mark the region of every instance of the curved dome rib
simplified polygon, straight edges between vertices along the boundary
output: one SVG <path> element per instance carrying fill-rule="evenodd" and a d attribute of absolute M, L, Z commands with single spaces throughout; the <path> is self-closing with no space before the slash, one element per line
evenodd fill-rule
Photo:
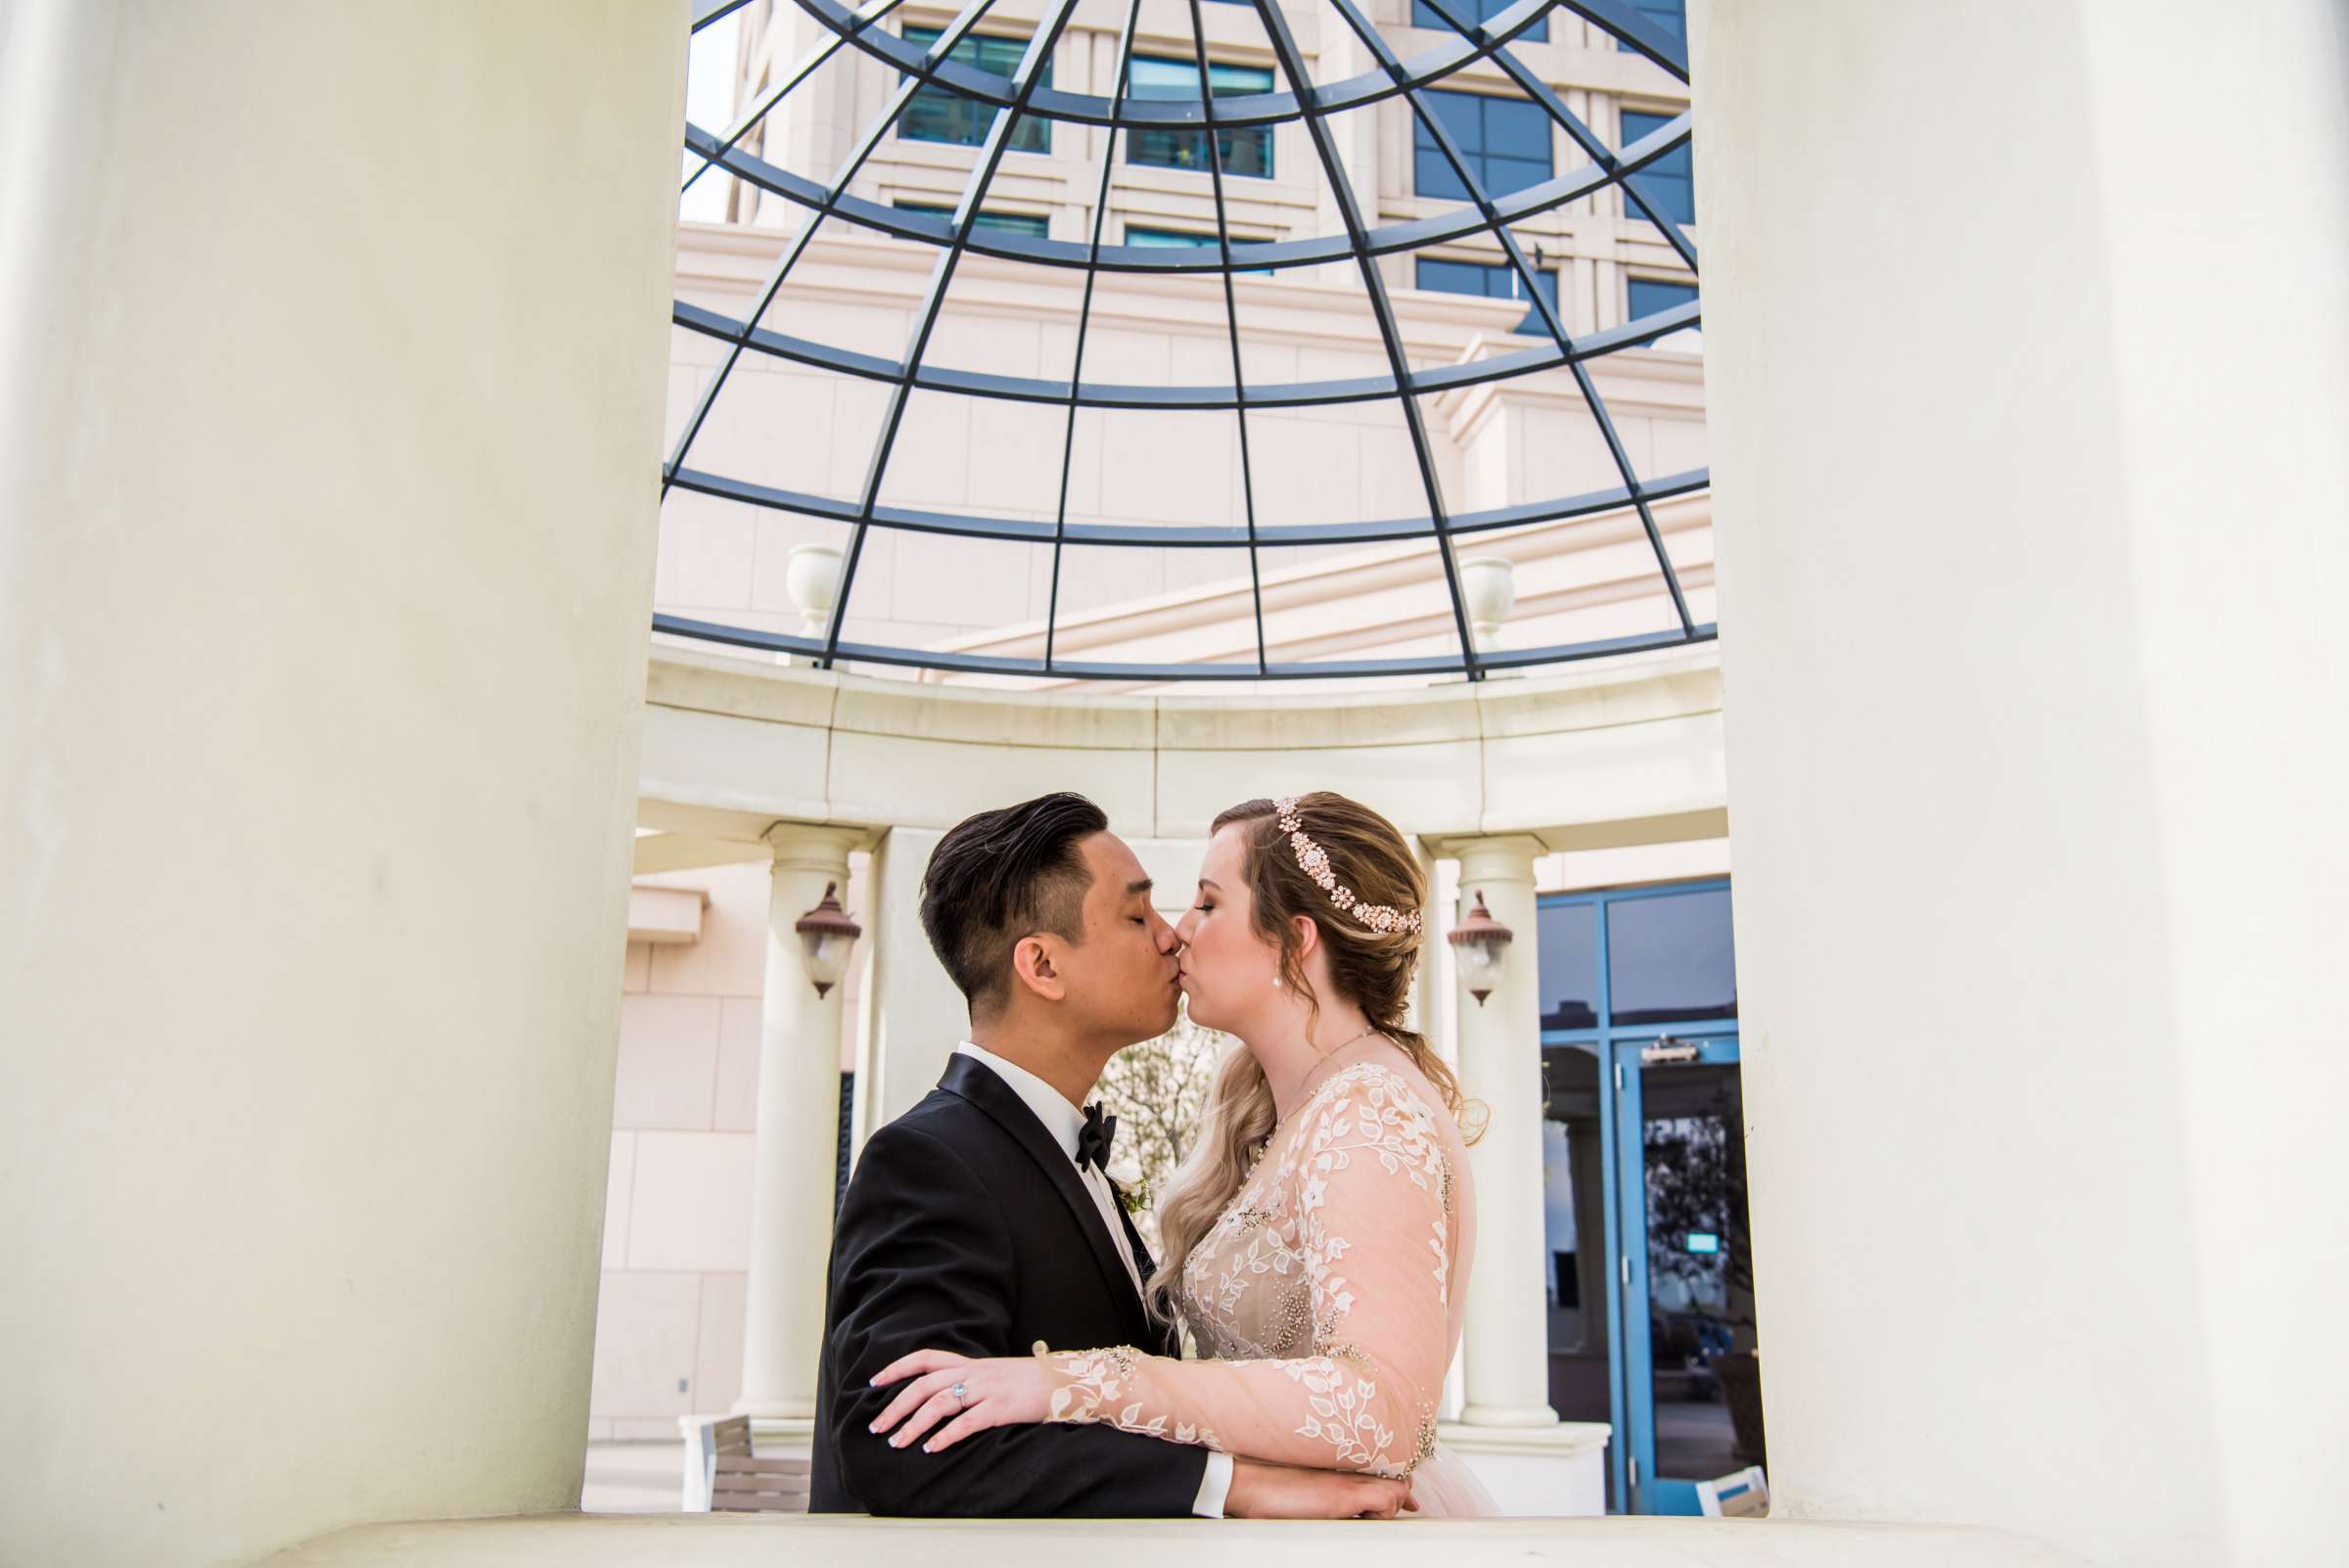
<path fill-rule="evenodd" d="M 673 326 L 723 346 L 662 467 L 661 488 L 847 528 L 837 590 L 819 637 L 726 625 L 693 615 L 655 615 L 657 632 L 809 658 L 968 674 L 1131 682 L 1467 675 L 1709 641 L 1715 626 L 1695 621 L 1655 507 L 1708 489 L 1702 467 L 1643 481 L 1589 364 L 1699 325 L 1702 302 L 1693 297 L 1578 336 L 1543 284 L 1559 277 L 1514 231 L 1528 224 L 1550 240 L 1561 208 L 1613 187 L 1627 220 L 1647 225 L 1691 275 L 1697 247 L 1636 178 L 1690 146 L 1693 117 L 1684 112 L 1615 150 L 1511 46 L 1555 14 L 1586 20 L 1685 83 L 1685 49 L 1624 0 L 1520 0 L 1480 23 L 1469 0 L 1422 0 L 1448 34 L 1408 55 L 1391 46 L 1356 0 L 1329 3 L 1373 69 L 1319 87 L 1279 0 L 1250 0 L 1273 61 L 1268 90 L 1219 94 L 1201 0 L 1186 0 L 1196 97 L 1142 96 L 1133 87 L 1141 0 L 1127 0 L 1107 97 L 1048 86 L 1053 53 L 1071 27 L 1078 0 L 1056 0 L 1033 25 L 1010 74 L 979 67 L 975 40 L 995 0 L 967 0 L 937 34 L 907 37 L 881 25 L 913 0 L 770 0 L 769 17 L 792 8 L 815 22 L 814 39 L 719 131 L 686 123 L 684 191 L 713 169 L 803 212 L 742 315 L 675 300 Z M 1675 622 L 1671 628 L 1510 650 L 1478 646 L 1454 542 L 1484 532 L 1608 517 L 1605 549 L 1643 541 Z M 1254 658 L 1240 658 L 1236 634 L 1217 658 L 1176 665 L 1059 657 L 1065 556 L 1070 546 L 1245 551 Z M 1017 652 L 1029 628 L 940 647 L 890 646 L 849 633 L 866 542 L 873 530 L 1051 548 L 1040 659 Z M 1441 569 L 1451 652 L 1375 658 L 1275 659 L 1266 628 L 1265 548 L 1424 545 Z M 882 414 L 852 496 L 826 495 L 691 465 L 693 448 L 746 355 L 880 385 Z M 1453 513 L 1421 399 L 1561 370 L 1618 483 L 1570 494 Z M 1049 513 L 946 512 L 880 502 L 914 392 L 1058 408 L 1059 464 Z M 1236 499 L 1231 520 L 1153 523 L 1071 519 L 1078 419 L 1083 412 L 1231 412 L 1236 438 Z M 1271 524 L 1258 514 L 1263 415 L 1394 400 L 1426 509 L 1420 516 Z M 832 218 L 933 251 L 898 356 L 853 349 L 761 325 Z M 1067 378 L 934 365 L 927 361 L 964 254 L 1082 276 Z M 1216 277 L 1230 382 L 1147 385 L 1084 378 L 1102 274 Z M 1365 303 L 1383 372 L 1251 384 L 1244 373 L 1241 300 L 1276 304 L 1286 284 L 1238 283 L 1239 274 L 1345 267 Z M 1497 257 L 1511 296 L 1528 303 L 1517 348 L 1481 326 L 1458 357 L 1412 360 L 1386 268 L 1438 248 Z M 1102 129 L 1084 240 L 982 225 L 988 197 L 1024 123 L 1037 120 Z M 1189 249 L 1104 240 L 1117 191 L 1181 188 L 1117 178 L 1122 140 L 1131 162 L 1135 133 L 1193 132 L 1214 230 Z M 769 119 L 827 64 L 842 61 L 878 63 L 894 80 L 828 179 L 801 175 L 764 157 Z M 1340 231 L 1297 237 L 1294 224 L 1274 223 L 1272 240 L 1236 239 L 1225 139 L 1296 126 Z M 866 171 L 901 126 L 917 99 L 936 108 L 938 95 L 979 108 L 964 124 L 986 123 L 950 214 L 884 205 Z M 1439 158 L 1453 186 L 1440 210 L 1392 218 L 1357 189 L 1331 130 L 1331 116 L 1392 103 L 1408 118 L 1422 169 Z M 1428 93 L 1494 95 L 1494 72 L 1586 161 L 1523 185 L 1484 177 L 1491 140 L 1469 151 Z M 698 0 L 696 31 L 745 8 L 751 0 Z M 1433 636 L 1433 608 L 1412 612 L 1415 637 Z"/>

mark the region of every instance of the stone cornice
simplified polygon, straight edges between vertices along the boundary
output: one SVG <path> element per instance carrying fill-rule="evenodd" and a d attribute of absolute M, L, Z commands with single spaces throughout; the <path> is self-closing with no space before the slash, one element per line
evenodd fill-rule
<path fill-rule="evenodd" d="M 640 792 L 646 825 L 719 840 L 759 841 L 779 819 L 864 827 L 945 826 L 984 807 L 1065 787 L 1097 799 L 1121 831 L 1143 837 L 1199 838 L 1215 813 L 1243 796 L 1327 787 L 1358 795 L 1423 839 L 1504 832 L 1530 834 L 1551 849 L 1717 836 L 1726 829 L 1719 662 L 1710 649 L 1523 678 L 1326 695 L 1142 696 L 994 691 L 870 678 L 660 647 L 650 660 Z"/>

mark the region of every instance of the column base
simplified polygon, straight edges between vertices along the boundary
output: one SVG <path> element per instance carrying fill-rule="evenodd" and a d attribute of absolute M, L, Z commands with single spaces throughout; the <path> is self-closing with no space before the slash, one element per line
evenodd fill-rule
<path fill-rule="evenodd" d="M 1480 1405 L 1471 1403 L 1464 1407 L 1457 1425 L 1474 1428 L 1537 1428 L 1558 1426 L 1561 1420 L 1554 1410 L 1545 1405 L 1508 1406 Z"/>
<path fill-rule="evenodd" d="M 1605 1513 L 1605 1453 L 1612 1431 L 1607 1423 L 1562 1422 L 1554 1419 L 1546 1426 L 1502 1427 L 1441 1423 L 1438 1436 L 1446 1452 L 1458 1455 L 1487 1488 L 1503 1517 L 1590 1517 Z"/>

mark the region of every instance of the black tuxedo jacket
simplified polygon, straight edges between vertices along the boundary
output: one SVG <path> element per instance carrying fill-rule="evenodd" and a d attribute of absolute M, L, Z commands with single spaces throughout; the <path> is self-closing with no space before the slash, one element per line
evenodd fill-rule
<path fill-rule="evenodd" d="M 913 1444 L 899 1451 L 867 1430 L 901 1385 L 874 1389 L 868 1379 L 900 1356 L 925 1348 L 982 1357 L 1027 1357 L 1038 1339 L 1057 1351 L 1128 1344 L 1160 1354 L 1177 1354 L 1173 1338 L 1153 1328 L 1073 1161 L 1007 1084 L 982 1062 L 958 1053 L 930 1096 L 867 1140 L 849 1185 L 835 1229 L 812 1449 L 811 1511 L 912 1515 L 1181 1516 L 1191 1513 L 1209 1452 L 1096 1425 L 1036 1424 L 990 1428 L 936 1455 Z M 1122 1208 L 1119 1216 L 1145 1281 L 1153 1264 Z"/>

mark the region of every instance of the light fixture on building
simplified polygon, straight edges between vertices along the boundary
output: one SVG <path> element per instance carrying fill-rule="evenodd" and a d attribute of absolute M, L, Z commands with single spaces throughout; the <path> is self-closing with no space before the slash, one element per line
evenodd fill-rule
<path fill-rule="evenodd" d="M 1453 948 L 1460 982 L 1481 1007 L 1488 995 L 1500 984 L 1506 949 L 1515 933 L 1489 914 L 1481 889 L 1475 896 L 1474 909 L 1447 936 Z"/>
<path fill-rule="evenodd" d="M 843 978 L 854 944 L 862 928 L 849 916 L 835 895 L 838 884 L 828 881 L 821 900 L 794 924 L 802 945 L 803 965 L 820 999 Z"/>
<path fill-rule="evenodd" d="M 1514 610 L 1516 595 L 1513 561 L 1505 557 L 1489 555 L 1468 558 L 1459 562 L 1457 570 L 1467 613 L 1470 619 L 1474 645 L 1479 652 L 1496 652 L 1501 645 L 1502 627 Z"/>
<path fill-rule="evenodd" d="M 785 583 L 787 594 L 800 616 L 799 636 L 818 641 L 827 637 L 833 613 L 839 598 L 842 576 L 842 552 L 835 546 L 805 543 L 793 546 L 787 558 Z M 808 656 L 778 653 L 773 656 L 777 665 L 810 665 L 817 662 Z"/>

